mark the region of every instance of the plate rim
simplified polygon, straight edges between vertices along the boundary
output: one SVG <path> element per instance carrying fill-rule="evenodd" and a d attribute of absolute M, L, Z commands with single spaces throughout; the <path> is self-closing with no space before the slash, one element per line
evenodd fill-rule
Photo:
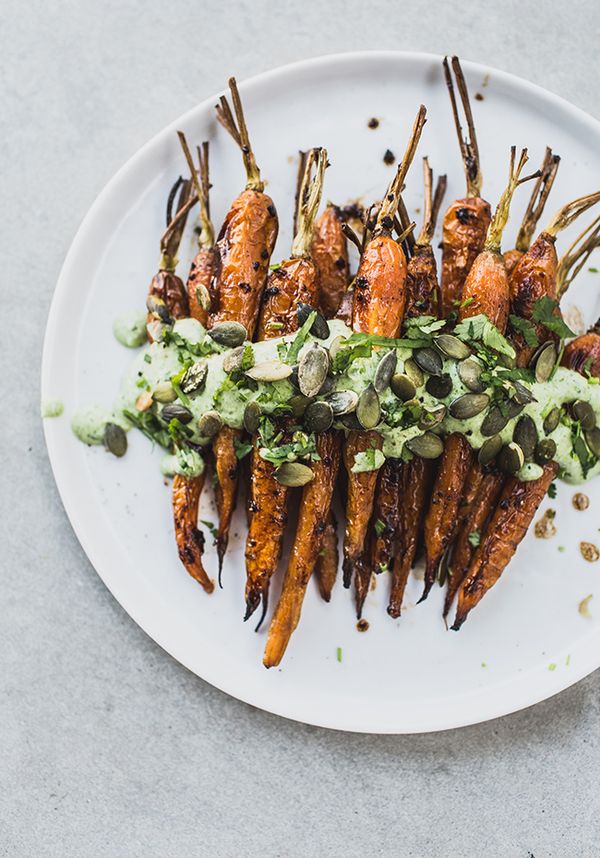
<path fill-rule="evenodd" d="M 360 725 L 349 717 L 311 717 L 308 711 L 296 712 L 280 698 L 276 706 L 260 700 L 260 691 L 255 695 L 234 690 L 230 681 L 221 681 L 209 671 L 209 678 L 193 667 L 179 644 L 164 640 L 169 634 L 152 615 L 140 615 L 139 602 L 132 602 L 122 586 L 103 570 L 98 548 L 91 543 L 74 501 L 69 497 L 61 468 L 60 455 L 48 420 L 42 420 L 47 451 L 56 486 L 68 520 L 89 561 L 107 589 L 129 616 L 144 633 L 191 673 L 232 697 L 257 708 L 290 720 L 328 729 L 367 734 L 405 735 L 443 731 L 478 724 L 531 707 L 567 689 L 600 667 L 600 650 L 596 659 L 582 660 L 567 673 L 561 671 L 561 681 L 550 682 L 545 689 L 537 687 L 534 694 L 522 693 L 505 706 L 498 701 L 482 705 L 474 718 L 464 708 L 462 717 L 433 717 L 401 726 L 385 726 L 360 714 Z M 162 128 L 132 154 L 105 184 L 88 209 L 74 235 L 61 268 L 52 296 L 45 329 L 41 362 L 41 398 L 51 395 L 49 369 L 56 339 L 60 334 L 59 306 L 68 289 L 72 269 L 90 230 L 105 202 L 128 173 L 180 126 L 186 124 L 194 115 L 212 107 L 222 90 L 198 103 Z M 320 67 L 325 70 L 351 61 L 365 63 L 400 59 L 407 63 L 441 63 L 442 55 L 421 51 L 365 50 L 321 55 L 272 68 L 239 82 L 241 92 L 266 85 L 273 79 Z M 600 135 L 600 121 L 564 98 L 537 84 L 506 71 L 460 58 L 466 73 L 489 74 L 538 101 L 542 101 L 568 114 L 573 120 L 588 126 L 594 134 Z"/>

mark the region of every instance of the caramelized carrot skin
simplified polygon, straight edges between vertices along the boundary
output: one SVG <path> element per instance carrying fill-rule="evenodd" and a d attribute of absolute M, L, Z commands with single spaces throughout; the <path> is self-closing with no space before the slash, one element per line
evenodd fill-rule
<path fill-rule="evenodd" d="M 558 262 L 554 238 L 546 233 L 542 233 L 522 257 L 514 269 L 509 282 L 511 306 L 512 313 L 525 319 L 531 320 L 536 301 L 543 297 L 556 298 L 556 282 Z M 517 366 L 524 367 L 528 365 L 535 350 L 527 345 L 522 335 L 512 330 L 511 335 L 517 354 Z M 538 323 L 532 322 L 541 343 L 548 338 L 548 331 Z"/>
<path fill-rule="evenodd" d="M 180 277 L 170 271 L 160 270 L 153 278 L 149 287 L 149 295 L 157 297 L 164 301 L 168 309 L 170 316 L 174 319 L 186 318 L 189 314 L 189 307 L 188 298 L 185 286 Z M 149 314 L 148 321 L 152 320 L 153 316 Z"/>
<path fill-rule="evenodd" d="M 483 248 L 488 227 L 491 220 L 491 209 L 489 203 L 480 198 L 467 198 L 454 201 L 445 213 L 443 225 L 441 283 L 440 284 L 441 306 L 441 314 L 444 318 L 457 309 L 463 298 L 463 286 L 474 261 Z"/>
<path fill-rule="evenodd" d="M 600 333 L 591 331 L 580 336 L 569 342 L 565 348 L 561 362 L 563 366 L 581 373 L 587 372 L 596 377 L 600 377 Z"/>
<path fill-rule="evenodd" d="M 482 535 L 485 531 L 487 522 L 498 502 L 506 476 L 493 469 L 484 474 L 478 467 L 482 479 L 474 481 L 477 488 L 475 495 L 471 499 L 454 545 L 450 566 L 451 574 L 448 579 L 443 616 L 447 616 L 456 595 L 469 568 L 470 562 L 475 550 L 469 539 L 470 534 L 476 532 Z"/>
<path fill-rule="evenodd" d="M 431 245 L 423 246 L 416 245 L 414 254 L 408 262 L 407 283 L 407 297 L 404 318 L 410 318 L 422 315 L 438 315 L 438 286 L 436 261 Z"/>
<path fill-rule="evenodd" d="M 351 470 L 354 465 L 354 458 L 356 454 L 375 447 L 380 450 L 383 443 L 380 435 L 376 432 L 351 431 L 347 436 L 344 447 L 344 462 L 347 474 L 347 489 L 346 522 L 344 545 L 344 586 L 349 588 L 354 567 L 364 550 L 378 475 L 378 471 L 355 473 Z"/>
<path fill-rule="evenodd" d="M 300 619 L 303 600 L 314 565 L 313 550 L 307 551 L 307 547 L 321 546 L 340 460 L 340 444 L 336 433 L 327 432 L 317 436 L 317 449 L 321 459 L 312 464 L 314 479 L 303 488 L 301 503 L 304 514 L 300 516 L 281 594 L 270 627 L 263 662 L 266 667 L 273 667 L 281 662 L 291 636 Z"/>
<path fill-rule="evenodd" d="M 219 432 L 212 445 L 217 480 L 215 492 L 219 517 L 219 524 L 217 536 L 217 552 L 221 561 L 224 555 L 227 545 L 231 520 L 235 507 L 239 466 L 235 450 L 235 440 L 241 438 L 242 431 L 225 426 Z"/>
<path fill-rule="evenodd" d="M 314 571 L 320 595 L 324 601 L 329 602 L 336 579 L 339 563 L 339 554 L 336 518 L 330 509 L 322 538 L 321 548 Z"/>
<path fill-rule="evenodd" d="M 505 331 L 508 320 L 510 303 L 509 298 L 509 283 L 502 255 L 493 251 L 485 250 L 480 253 L 474 262 L 465 280 L 462 299 L 463 303 L 458 310 L 459 321 L 480 314 L 485 314 L 490 320 L 501 332 Z"/>
<path fill-rule="evenodd" d="M 250 339 L 253 335 L 263 290 L 267 277 L 269 262 L 278 233 L 278 221 L 275 207 L 269 195 L 252 190 L 244 190 L 234 201 L 225 219 L 216 244 L 215 287 L 215 304 L 210 321 L 211 325 L 224 321 L 238 321 L 246 327 Z"/>
<path fill-rule="evenodd" d="M 198 299 L 198 289 L 201 285 L 207 289 L 212 303 L 213 297 L 211 290 L 212 281 L 215 269 L 216 256 L 214 248 L 202 249 L 198 252 L 191 265 L 187 283 L 187 291 L 189 307 L 189 315 L 206 327 L 208 320 L 208 312 L 201 305 Z"/>
<path fill-rule="evenodd" d="M 389 615 L 396 619 L 400 617 L 404 593 L 410 571 L 414 563 L 425 511 L 435 477 L 436 462 L 415 457 L 409 462 L 402 464 L 400 470 L 400 481 L 397 499 L 398 509 L 398 530 L 393 563 L 390 595 L 387 610 Z"/>
<path fill-rule="evenodd" d="M 211 593 L 214 588 L 214 584 L 207 574 L 202 564 L 202 556 L 204 545 L 204 536 L 197 526 L 199 501 L 204 483 L 204 474 L 191 479 L 175 475 L 172 490 L 172 504 L 176 541 L 180 559 L 189 574 L 200 583 L 207 593 Z"/>
<path fill-rule="evenodd" d="M 528 482 L 522 482 L 516 477 L 507 478 L 498 504 L 459 591 L 457 612 L 452 628 L 457 631 L 462 625 L 470 612 L 497 581 L 508 564 L 526 533 L 537 510 L 558 470 L 557 463 L 550 463 L 544 466 L 544 473 L 539 479 Z"/>
<path fill-rule="evenodd" d="M 524 252 L 516 249 L 511 249 L 503 254 L 507 273 L 510 279 L 514 270 L 524 254 Z"/>
<path fill-rule="evenodd" d="M 343 221 L 339 209 L 330 204 L 316 221 L 311 249 L 311 256 L 317 269 L 321 288 L 321 308 L 326 318 L 333 318 L 337 312 L 347 287 L 349 276 L 349 270 L 347 240 L 342 230 Z"/>
<path fill-rule="evenodd" d="M 474 453 L 466 438 L 461 433 L 452 433 L 446 437 L 443 457 L 431 495 L 430 505 L 425 518 L 424 533 L 426 552 L 425 586 L 422 599 L 426 598 L 435 581 L 439 565 L 445 550 L 453 539 L 458 523 L 459 510 L 465 479 L 474 461 Z"/>
<path fill-rule="evenodd" d="M 353 304 L 354 296 L 354 288 L 350 288 L 343 294 L 340 305 L 336 313 L 335 318 L 340 320 L 350 327 L 352 323 Z"/>
<path fill-rule="evenodd" d="M 250 515 L 250 521 L 245 550 L 246 572 L 246 603 L 250 612 L 254 611 L 259 605 L 261 597 L 277 567 L 281 552 L 282 539 L 288 517 L 287 512 L 288 488 L 279 483 L 273 475 L 275 469 L 274 465 L 260 457 L 256 443 L 252 452 L 248 508 Z"/>
<path fill-rule="evenodd" d="M 365 248 L 354 283 L 354 293 L 352 327 L 357 332 L 364 332 L 381 336 L 392 337 L 397 334 L 403 319 L 406 300 L 406 291 L 405 287 L 407 271 L 406 258 L 402 249 L 390 236 L 384 234 L 372 239 Z"/>
<path fill-rule="evenodd" d="M 263 340 L 297 331 L 297 307 L 302 303 L 315 307 L 319 300 L 319 284 L 316 266 L 310 259 L 303 258 L 285 260 L 276 270 L 270 272 L 263 296 L 263 301 L 258 325 L 257 340 Z"/>

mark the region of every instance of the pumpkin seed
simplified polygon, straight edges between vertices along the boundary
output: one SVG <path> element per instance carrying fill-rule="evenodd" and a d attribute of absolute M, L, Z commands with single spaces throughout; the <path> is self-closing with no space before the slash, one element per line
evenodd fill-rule
<path fill-rule="evenodd" d="M 346 337 L 339 335 L 334 338 L 330 344 L 329 349 L 329 356 L 331 364 L 333 365 L 336 356 L 346 341 Z"/>
<path fill-rule="evenodd" d="M 298 367 L 298 386 L 302 394 L 310 397 L 315 396 L 319 393 L 325 381 L 329 368 L 329 356 L 327 351 L 321 346 L 315 343 L 304 353 Z"/>
<path fill-rule="evenodd" d="M 314 432 L 325 432 L 330 428 L 333 422 L 333 409 L 329 403 L 322 401 L 316 401 L 308 405 L 304 414 L 304 424 L 309 431 Z"/>
<path fill-rule="evenodd" d="M 486 439 L 480 449 L 478 455 L 478 461 L 483 466 L 490 464 L 496 457 L 502 448 L 504 446 L 500 435 L 495 435 Z"/>
<path fill-rule="evenodd" d="M 287 404 L 291 409 L 291 413 L 294 418 L 298 419 L 302 417 L 311 401 L 311 399 L 300 394 L 295 394 L 288 400 Z"/>
<path fill-rule="evenodd" d="M 425 432 L 424 434 L 413 438 L 406 441 L 407 448 L 414 454 L 422 458 L 429 459 L 433 459 L 437 458 L 442 454 L 444 447 L 442 439 L 437 435 L 431 432 Z"/>
<path fill-rule="evenodd" d="M 177 395 L 171 383 L 166 381 L 158 383 L 152 392 L 152 396 L 155 401 L 161 403 L 169 403 L 174 401 L 177 397 Z"/>
<path fill-rule="evenodd" d="M 513 434 L 513 441 L 519 445 L 524 455 L 525 461 L 529 461 L 533 459 L 538 438 L 538 432 L 534 421 L 529 415 L 523 415 L 517 422 Z"/>
<path fill-rule="evenodd" d="M 460 419 L 469 419 L 481 413 L 489 404 L 490 398 L 487 394 L 481 393 L 467 393 L 460 396 L 449 405 L 449 412 L 451 416 Z"/>
<path fill-rule="evenodd" d="M 337 391 L 329 395 L 327 401 L 330 405 L 335 416 L 345 415 L 355 411 L 359 400 L 358 394 L 354 391 L 350 390 Z"/>
<path fill-rule="evenodd" d="M 211 308 L 211 299 L 210 294 L 206 286 L 202 283 L 198 283 L 196 287 L 196 297 L 198 302 L 202 309 L 208 312 Z"/>
<path fill-rule="evenodd" d="M 314 479 L 314 474 L 310 467 L 299 462 L 285 462 L 274 471 L 275 478 L 283 485 L 290 487 L 296 487 L 303 486 L 310 482 Z"/>
<path fill-rule="evenodd" d="M 586 442 L 590 450 L 596 457 L 600 458 L 600 428 L 594 427 L 593 429 L 589 430 L 584 433 Z"/>
<path fill-rule="evenodd" d="M 163 323 L 168 324 L 173 323 L 167 306 L 164 300 L 158 296 L 150 294 L 146 300 L 146 306 L 149 312 Z"/>
<path fill-rule="evenodd" d="M 224 355 L 223 360 L 223 369 L 226 373 L 237 372 L 241 372 L 247 346 L 242 345 L 237 347 L 236 347 Z M 252 365 L 255 363 L 252 357 Z"/>
<path fill-rule="evenodd" d="M 523 466 L 525 459 L 523 451 L 519 445 L 515 442 L 512 442 L 502 447 L 497 460 L 499 468 L 507 474 L 515 474 Z"/>
<path fill-rule="evenodd" d="M 507 414 L 509 419 L 512 419 L 522 412 L 524 405 L 520 403 L 515 399 L 511 398 L 504 403 Z"/>
<path fill-rule="evenodd" d="M 481 393 L 485 390 L 485 386 L 481 379 L 481 375 L 483 371 L 482 365 L 473 359 L 467 359 L 458 363 L 458 375 L 463 384 L 472 392 Z"/>
<path fill-rule="evenodd" d="M 238 322 L 231 321 L 216 323 L 208 332 L 209 336 L 216 342 L 221 345 L 232 348 L 239 346 L 247 340 L 247 332 L 245 327 Z"/>
<path fill-rule="evenodd" d="M 356 415 L 356 412 L 355 412 L 345 414 L 340 417 L 340 421 L 346 429 L 353 431 L 359 431 L 363 428 Z"/>
<path fill-rule="evenodd" d="M 316 314 L 315 319 L 310 329 L 309 333 L 318 339 L 325 339 L 329 337 L 330 331 L 328 323 L 323 315 L 319 311 L 307 304 L 300 303 L 297 308 L 297 317 L 300 328 L 305 323 L 311 313 L 315 310 Z"/>
<path fill-rule="evenodd" d="M 363 390 L 359 397 L 356 410 L 356 416 L 361 426 L 365 429 L 372 429 L 380 423 L 381 415 L 381 409 L 379 397 L 373 386 L 374 385 L 370 385 Z"/>
<path fill-rule="evenodd" d="M 127 437 L 123 428 L 117 424 L 109 422 L 105 425 L 104 436 L 104 444 L 107 450 L 117 457 L 121 457 L 126 454 L 127 446 Z"/>
<path fill-rule="evenodd" d="M 404 372 L 417 388 L 421 387 L 425 381 L 424 374 L 420 368 L 412 358 L 408 358 L 404 363 Z"/>
<path fill-rule="evenodd" d="M 144 391 L 139 394 L 135 402 L 135 406 L 138 411 L 143 412 L 148 411 L 152 407 L 153 401 L 153 397 L 148 391 Z"/>
<path fill-rule="evenodd" d="M 418 425 L 419 429 L 428 430 L 433 429 L 443 421 L 447 411 L 446 407 L 443 405 L 433 411 L 423 410 L 419 418 Z"/>
<path fill-rule="evenodd" d="M 208 438 L 212 438 L 219 432 L 223 425 L 223 420 L 220 414 L 217 411 L 211 410 L 204 413 L 198 420 L 198 428 L 202 437 Z"/>
<path fill-rule="evenodd" d="M 481 434 L 486 437 L 493 436 L 502 431 L 508 423 L 509 419 L 508 415 L 503 413 L 497 405 L 492 405 L 485 417 L 480 428 Z"/>
<path fill-rule="evenodd" d="M 540 346 L 534 354 L 531 363 L 534 370 L 536 382 L 541 383 L 548 381 L 553 371 L 557 358 L 556 348 L 550 340 Z"/>
<path fill-rule="evenodd" d="M 298 366 L 297 364 L 292 367 L 292 372 L 289 377 L 289 381 L 294 387 L 298 388 Z"/>
<path fill-rule="evenodd" d="M 243 423 L 244 427 L 249 434 L 255 433 L 258 429 L 260 422 L 262 412 L 259 403 L 254 400 L 249 400 L 244 408 L 243 417 Z"/>
<path fill-rule="evenodd" d="M 320 390 L 320 395 L 326 395 L 330 394 L 333 390 L 335 385 L 335 379 L 331 375 L 327 375 Z"/>
<path fill-rule="evenodd" d="M 374 376 L 373 385 L 377 393 L 380 394 L 389 386 L 391 379 L 395 372 L 397 364 L 397 352 L 394 350 L 388 352 L 382 357 L 377 366 Z"/>
<path fill-rule="evenodd" d="M 194 394 L 200 392 L 205 385 L 208 372 L 208 364 L 204 361 L 198 361 L 188 368 L 181 381 L 181 388 L 184 393 L 188 395 Z"/>
<path fill-rule="evenodd" d="M 408 375 L 397 373 L 392 376 L 390 383 L 393 393 L 400 399 L 405 402 L 414 398 L 416 394 L 416 387 L 412 379 Z"/>
<path fill-rule="evenodd" d="M 276 359 L 273 359 L 256 364 L 245 372 L 246 375 L 256 381 L 269 382 L 279 381 L 288 378 L 292 373 L 292 367 Z"/>
<path fill-rule="evenodd" d="M 596 425 L 596 418 L 594 410 L 590 404 L 582 400 L 578 400 L 573 403 L 572 408 L 573 415 L 579 422 L 583 431 L 591 431 Z"/>
<path fill-rule="evenodd" d="M 467 358 L 471 355 L 471 349 L 461 340 L 457 337 L 451 334 L 440 334 L 434 338 L 434 345 L 445 355 L 456 360 L 463 360 Z"/>
<path fill-rule="evenodd" d="M 183 424 L 188 424 L 193 418 L 192 412 L 184 406 L 178 403 L 172 403 L 164 406 L 160 414 L 161 418 L 167 423 L 174 419 L 178 420 Z"/>
<path fill-rule="evenodd" d="M 160 342 L 169 326 L 156 319 L 154 319 L 147 323 L 146 327 L 148 336 L 151 341 L 156 342 Z"/>
<path fill-rule="evenodd" d="M 413 351 L 413 358 L 419 368 L 432 375 L 439 375 L 442 373 L 443 363 L 439 352 L 429 347 L 417 349 Z"/>
<path fill-rule="evenodd" d="M 535 459 L 538 464 L 544 464 L 552 460 L 556 454 L 557 446 L 553 439 L 547 438 L 539 441 L 536 446 L 535 455 Z"/>
<path fill-rule="evenodd" d="M 543 467 L 536 463 L 528 462 L 520 469 L 519 476 L 520 479 L 526 479 L 527 481 L 536 480 L 543 476 Z"/>
<path fill-rule="evenodd" d="M 525 405 L 537 401 L 531 392 L 531 391 L 518 381 L 513 381 L 514 391 L 514 398 L 518 403 Z"/>
<path fill-rule="evenodd" d="M 549 413 L 544 420 L 543 425 L 544 432 L 548 435 L 554 431 L 557 427 L 560 421 L 562 410 L 558 407 L 554 407 Z"/>
<path fill-rule="evenodd" d="M 431 376 L 428 380 L 425 386 L 427 392 L 431 395 L 438 399 L 442 399 L 448 396 L 451 392 L 453 386 L 451 376 L 448 374 L 443 374 L 439 376 Z"/>

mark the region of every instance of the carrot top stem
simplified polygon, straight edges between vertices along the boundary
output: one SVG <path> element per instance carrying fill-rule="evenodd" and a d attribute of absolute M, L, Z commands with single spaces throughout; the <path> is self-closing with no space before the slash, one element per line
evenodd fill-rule
<path fill-rule="evenodd" d="M 246 189 L 262 192 L 264 188 L 264 183 L 261 178 L 260 172 L 250 143 L 241 100 L 235 78 L 231 77 L 228 82 L 235 115 L 235 119 L 225 94 L 220 97 L 220 104 L 216 106 L 218 120 L 235 141 L 241 150 L 247 177 Z"/>
<path fill-rule="evenodd" d="M 386 232 L 390 232 L 393 226 L 393 220 L 398 208 L 401 191 L 407 174 L 415 154 L 426 119 L 426 107 L 421 104 L 415 120 L 404 156 L 381 204 L 373 232 L 373 236 Z"/>
<path fill-rule="evenodd" d="M 509 180 L 497 206 L 489 226 L 484 246 L 485 250 L 500 253 L 502 235 L 508 221 L 511 202 L 516 188 L 525 182 L 538 177 L 540 171 L 523 178 L 519 177 L 528 159 L 527 149 L 522 150 L 518 163 L 515 168 L 516 147 L 512 146 L 510 156 Z"/>
<path fill-rule="evenodd" d="M 298 154 L 299 156 L 295 195 L 293 219 L 293 235 L 296 235 L 298 224 L 298 213 L 300 193 L 305 173 L 306 166 L 306 162 L 308 154 L 306 151 L 299 150 Z"/>
<path fill-rule="evenodd" d="M 179 177 L 170 192 L 167 205 L 167 227 L 160 240 L 160 247 L 161 255 L 158 269 L 172 272 L 175 271 L 178 261 L 177 255 L 188 213 L 198 200 L 196 196 L 191 196 L 192 182 Z M 173 205 L 178 194 L 175 217 L 172 214 Z"/>
<path fill-rule="evenodd" d="M 422 229 L 416 241 L 419 246 L 427 246 L 431 244 L 438 216 L 447 185 L 447 176 L 443 175 L 439 177 L 436 185 L 435 194 L 433 192 L 433 172 L 429 165 L 428 158 L 424 156 L 423 161 L 424 191 L 424 213 Z"/>
<path fill-rule="evenodd" d="M 292 258 L 309 257 L 313 235 L 314 224 L 321 200 L 325 170 L 327 166 L 327 151 L 323 148 L 316 148 L 311 150 L 306 154 L 304 172 L 297 197 L 296 232 L 292 245 L 291 254 Z M 315 175 L 311 174 L 315 166 Z"/>
<path fill-rule="evenodd" d="M 568 203 L 557 212 L 549 225 L 544 231 L 551 236 L 555 236 L 561 231 L 569 226 L 584 212 L 600 200 L 600 191 L 580 197 Z"/>
<path fill-rule="evenodd" d="M 451 62 L 468 129 L 468 136 L 464 137 L 458 111 L 458 107 L 449 62 L 446 56 L 443 61 L 444 75 L 450 98 L 453 115 L 466 177 L 468 198 L 476 198 L 481 196 L 483 177 L 480 169 L 479 152 L 474 123 L 469 99 L 468 90 L 458 56 L 453 56 Z"/>
<path fill-rule="evenodd" d="M 560 300 L 573 280 L 581 270 L 594 250 L 600 246 L 600 215 L 584 230 L 578 236 L 560 259 L 557 271 L 557 296 Z"/>
<path fill-rule="evenodd" d="M 214 231 L 209 212 L 209 191 L 210 187 L 208 169 L 208 142 L 203 143 L 203 150 L 198 147 L 199 165 L 199 170 L 195 165 L 187 141 L 183 132 L 177 131 L 182 149 L 190 170 L 191 178 L 200 206 L 199 220 L 200 230 L 198 241 L 200 248 L 209 250 L 214 244 Z"/>
<path fill-rule="evenodd" d="M 561 157 L 553 154 L 551 148 L 547 147 L 541 168 L 540 175 L 535 184 L 516 239 L 515 248 L 524 254 L 530 247 L 534 232 L 544 209 L 558 170 Z"/>
<path fill-rule="evenodd" d="M 399 237 L 398 242 L 406 241 L 408 248 L 408 252 L 407 257 L 412 256 L 416 242 L 413 229 L 411 225 L 411 219 L 403 199 L 402 194 L 399 199 L 398 212 L 393 224 Z M 402 240 L 399 236 L 403 236 Z"/>

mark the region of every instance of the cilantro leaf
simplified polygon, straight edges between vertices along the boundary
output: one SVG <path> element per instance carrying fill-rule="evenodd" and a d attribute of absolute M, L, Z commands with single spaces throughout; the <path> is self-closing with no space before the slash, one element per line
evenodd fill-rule
<path fill-rule="evenodd" d="M 239 460 L 241 460 L 247 456 L 251 452 L 252 448 L 252 443 L 238 439 L 239 438 L 234 438 L 234 445 L 236 457 Z"/>
<path fill-rule="evenodd" d="M 539 340 L 535 328 L 530 321 L 524 318 L 511 314 L 509 318 L 513 329 L 515 331 L 522 334 L 528 347 L 533 348 L 537 347 L 539 344 Z"/>
<path fill-rule="evenodd" d="M 479 546 L 480 542 L 480 535 L 479 531 L 471 531 L 468 536 L 468 541 L 471 546 L 475 547 Z"/>
<path fill-rule="evenodd" d="M 542 324 L 545 328 L 563 339 L 576 336 L 575 334 L 566 324 L 559 312 L 557 315 L 558 302 L 548 296 L 544 296 L 535 302 L 532 313 L 532 319 Z"/>
<path fill-rule="evenodd" d="M 490 349 L 507 356 L 511 358 L 515 358 L 515 351 L 508 341 L 498 329 L 488 318 L 485 314 L 480 314 L 465 319 L 457 324 L 454 330 L 454 335 L 464 340 L 471 341 L 480 341 Z"/>

